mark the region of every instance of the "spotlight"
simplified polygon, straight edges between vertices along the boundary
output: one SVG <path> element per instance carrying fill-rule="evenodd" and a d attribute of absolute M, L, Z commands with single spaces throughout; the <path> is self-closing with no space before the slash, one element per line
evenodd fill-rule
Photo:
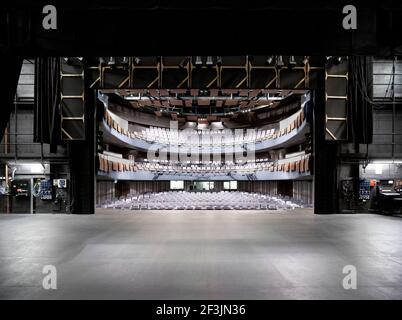
<path fill-rule="evenodd" d="M 83 63 L 83 57 L 63 57 L 64 62 L 69 65 L 76 65 L 81 66 Z"/>
<path fill-rule="evenodd" d="M 213 61 L 212 56 L 207 56 L 206 65 L 208 66 L 212 66 L 213 65 Z"/>
<path fill-rule="evenodd" d="M 280 69 L 281 68 L 285 65 L 284 64 L 282 56 L 276 56 L 276 67 Z"/>
<path fill-rule="evenodd" d="M 128 67 L 129 59 L 128 57 L 122 57 L 121 62 L 120 60 L 119 64 L 119 66 L 120 64 L 125 71 Z"/>
<path fill-rule="evenodd" d="M 304 65 L 308 64 L 309 63 L 309 59 L 308 56 L 304 56 L 303 61 L 302 61 Z"/>
<path fill-rule="evenodd" d="M 290 56 L 289 61 L 289 68 L 294 68 L 292 67 L 296 66 L 297 63 L 294 56 Z"/>
<path fill-rule="evenodd" d="M 110 57 L 108 63 L 109 66 L 114 66 L 115 64 L 115 58 L 114 57 Z"/>
<path fill-rule="evenodd" d="M 334 57 L 333 62 L 335 65 L 339 65 L 341 63 L 342 59 L 342 57 L 340 56 L 336 57 Z"/>
<path fill-rule="evenodd" d="M 274 57 L 275 56 L 270 55 L 272 56 L 269 56 L 266 60 L 266 64 L 268 65 L 272 64 Z"/>
<path fill-rule="evenodd" d="M 142 59 L 141 59 L 138 57 L 134 57 L 134 63 L 137 65 L 142 65 L 143 62 Z"/>
<path fill-rule="evenodd" d="M 196 66 L 198 66 L 202 65 L 202 60 L 201 56 L 196 56 L 195 63 Z"/>
<path fill-rule="evenodd" d="M 332 65 L 338 65 L 342 62 L 343 58 L 340 56 L 327 56 L 326 59 L 327 60 L 327 64 Z"/>

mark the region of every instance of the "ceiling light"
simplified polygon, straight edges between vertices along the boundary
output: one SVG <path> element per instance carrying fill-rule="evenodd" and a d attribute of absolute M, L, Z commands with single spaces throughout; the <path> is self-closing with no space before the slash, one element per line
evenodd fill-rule
<path fill-rule="evenodd" d="M 402 164 L 402 159 L 376 159 L 378 160 L 373 160 L 372 163 L 375 164 Z"/>

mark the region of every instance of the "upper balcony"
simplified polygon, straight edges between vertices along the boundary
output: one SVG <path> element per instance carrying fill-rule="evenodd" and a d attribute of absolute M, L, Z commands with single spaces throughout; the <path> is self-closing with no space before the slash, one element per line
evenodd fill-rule
<path fill-rule="evenodd" d="M 191 151 L 201 153 L 208 153 L 212 154 L 223 153 L 229 150 L 234 153 L 242 153 L 245 151 L 250 151 L 261 152 L 276 148 L 283 148 L 295 144 L 302 143 L 305 139 L 305 135 L 309 130 L 309 126 L 306 120 L 304 107 L 289 117 L 277 123 L 276 128 L 223 129 L 219 130 L 195 130 L 190 128 L 182 130 L 177 129 L 177 123 L 175 128 L 147 127 L 136 126 L 137 130 L 129 130 L 130 125 L 128 121 L 106 109 L 101 127 L 104 134 L 104 142 L 114 144 L 127 148 L 136 149 L 143 151 L 155 150 L 178 153 Z"/>

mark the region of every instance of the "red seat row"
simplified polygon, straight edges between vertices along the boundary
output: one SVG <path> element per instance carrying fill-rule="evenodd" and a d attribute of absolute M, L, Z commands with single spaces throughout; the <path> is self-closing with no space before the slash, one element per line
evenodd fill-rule
<path fill-rule="evenodd" d="M 122 172 L 126 171 L 133 172 L 137 171 L 137 167 L 134 165 L 129 164 L 125 163 L 120 163 L 122 162 L 108 160 L 104 155 L 99 154 L 99 170 L 103 172 L 107 172 L 116 171 Z"/>
<path fill-rule="evenodd" d="M 294 130 L 295 129 L 299 128 L 303 123 L 305 119 L 305 116 L 303 111 L 301 111 L 295 120 L 292 122 L 285 128 L 279 131 L 278 133 L 274 134 L 274 138 L 275 138 L 288 134 Z"/>
<path fill-rule="evenodd" d="M 269 171 L 274 172 L 297 172 L 301 173 L 310 172 L 311 162 L 311 157 L 309 156 L 304 159 L 296 161 L 280 164 L 272 166 L 269 170 Z"/>
<path fill-rule="evenodd" d="M 126 135 L 124 136 L 130 137 L 130 133 L 119 125 L 111 116 L 106 110 L 104 116 L 104 117 L 106 120 L 107 125 L 111 128 L 112 128 L 117 131 L 121 134 Z"/>

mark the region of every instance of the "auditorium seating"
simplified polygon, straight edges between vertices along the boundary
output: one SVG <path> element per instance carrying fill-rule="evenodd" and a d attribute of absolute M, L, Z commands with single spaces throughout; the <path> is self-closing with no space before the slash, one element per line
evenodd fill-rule
<path fill-rule="evenodd" d="M 114 171 L 125 172 L 125 171 L 134 172 L 138 170 L 142 170 L 154 172 L 181 173 L 184 172 L 194 173 L 203 172 L 217 173 L 226 172 L 244 172 L 242 173 L 259 171 L 282 172 L 296 172 L 303 173 L 310 172 L 311 156 L 304 156 L 302 159 L 285 163 L 277 164 L 266 159 L 257 159 L 254 161 L 243 163 L 221 163 L 219 162 L 199 163 L 164 162 L 136 162 L 125 159 L 115 158 L 99 154 L 99 170 L 102 172 L 110 172 Z"/>
<path fill-rule="evenodd" d="M 142 162 L 136 162 L 137 167 L 141 170 L 145 170 L 155 172 L 169 172 L 173 173 L 180 172 L 194 172 L 192 173 L 203 172 L 217 173 L 226 172 L 253 172 L 263 170 L 268 170 L 273 164 L 269 160 L 262 162 L 250 162 L 242 164 L 236 163 L 213 163 L 215 162 L 207 163 L 196 163 L 198 164 L 190 163 L 170 162 L 166 163 Z"/>
<path fill-rule="evenodd" d="M 202 192 L 170 191 L 166 192 L 151 193 L 140 195 L 130 195 L 124 198 L 101 205 L 105 208 L 132 210 L 291 210 L 305 206 L 302 202 L 298 202 L 278 196 L 272 196 L 255 193 L 242 192 L 238 191 Z"/>
<path fill-rule="evenodd" d="M 108 111 L 105 111 L 105 116 L 106 124 L 111 128 L 115 130 L 119 133 L 133 139 L 140 139 L 152 143 L 168 144 L 172 145 L 207 146 L 214 146 L 218 145 L 225 146 L 241 145 L 249 143 L 255 143 L 277 138 L 290 133 L 301 126 L 305 119 L 304 113 L 302 110 L 297 116 L 287 127 L 280 130 L 270 129 L 247 129 L 233 130 L 229 129 L 221 130 L 175 130 L 167 128 L 157 127 L 152 126 L 147 128 L 144 128 L 140 131 L 128 131 L 121 127 L 112 117 Z"/>

